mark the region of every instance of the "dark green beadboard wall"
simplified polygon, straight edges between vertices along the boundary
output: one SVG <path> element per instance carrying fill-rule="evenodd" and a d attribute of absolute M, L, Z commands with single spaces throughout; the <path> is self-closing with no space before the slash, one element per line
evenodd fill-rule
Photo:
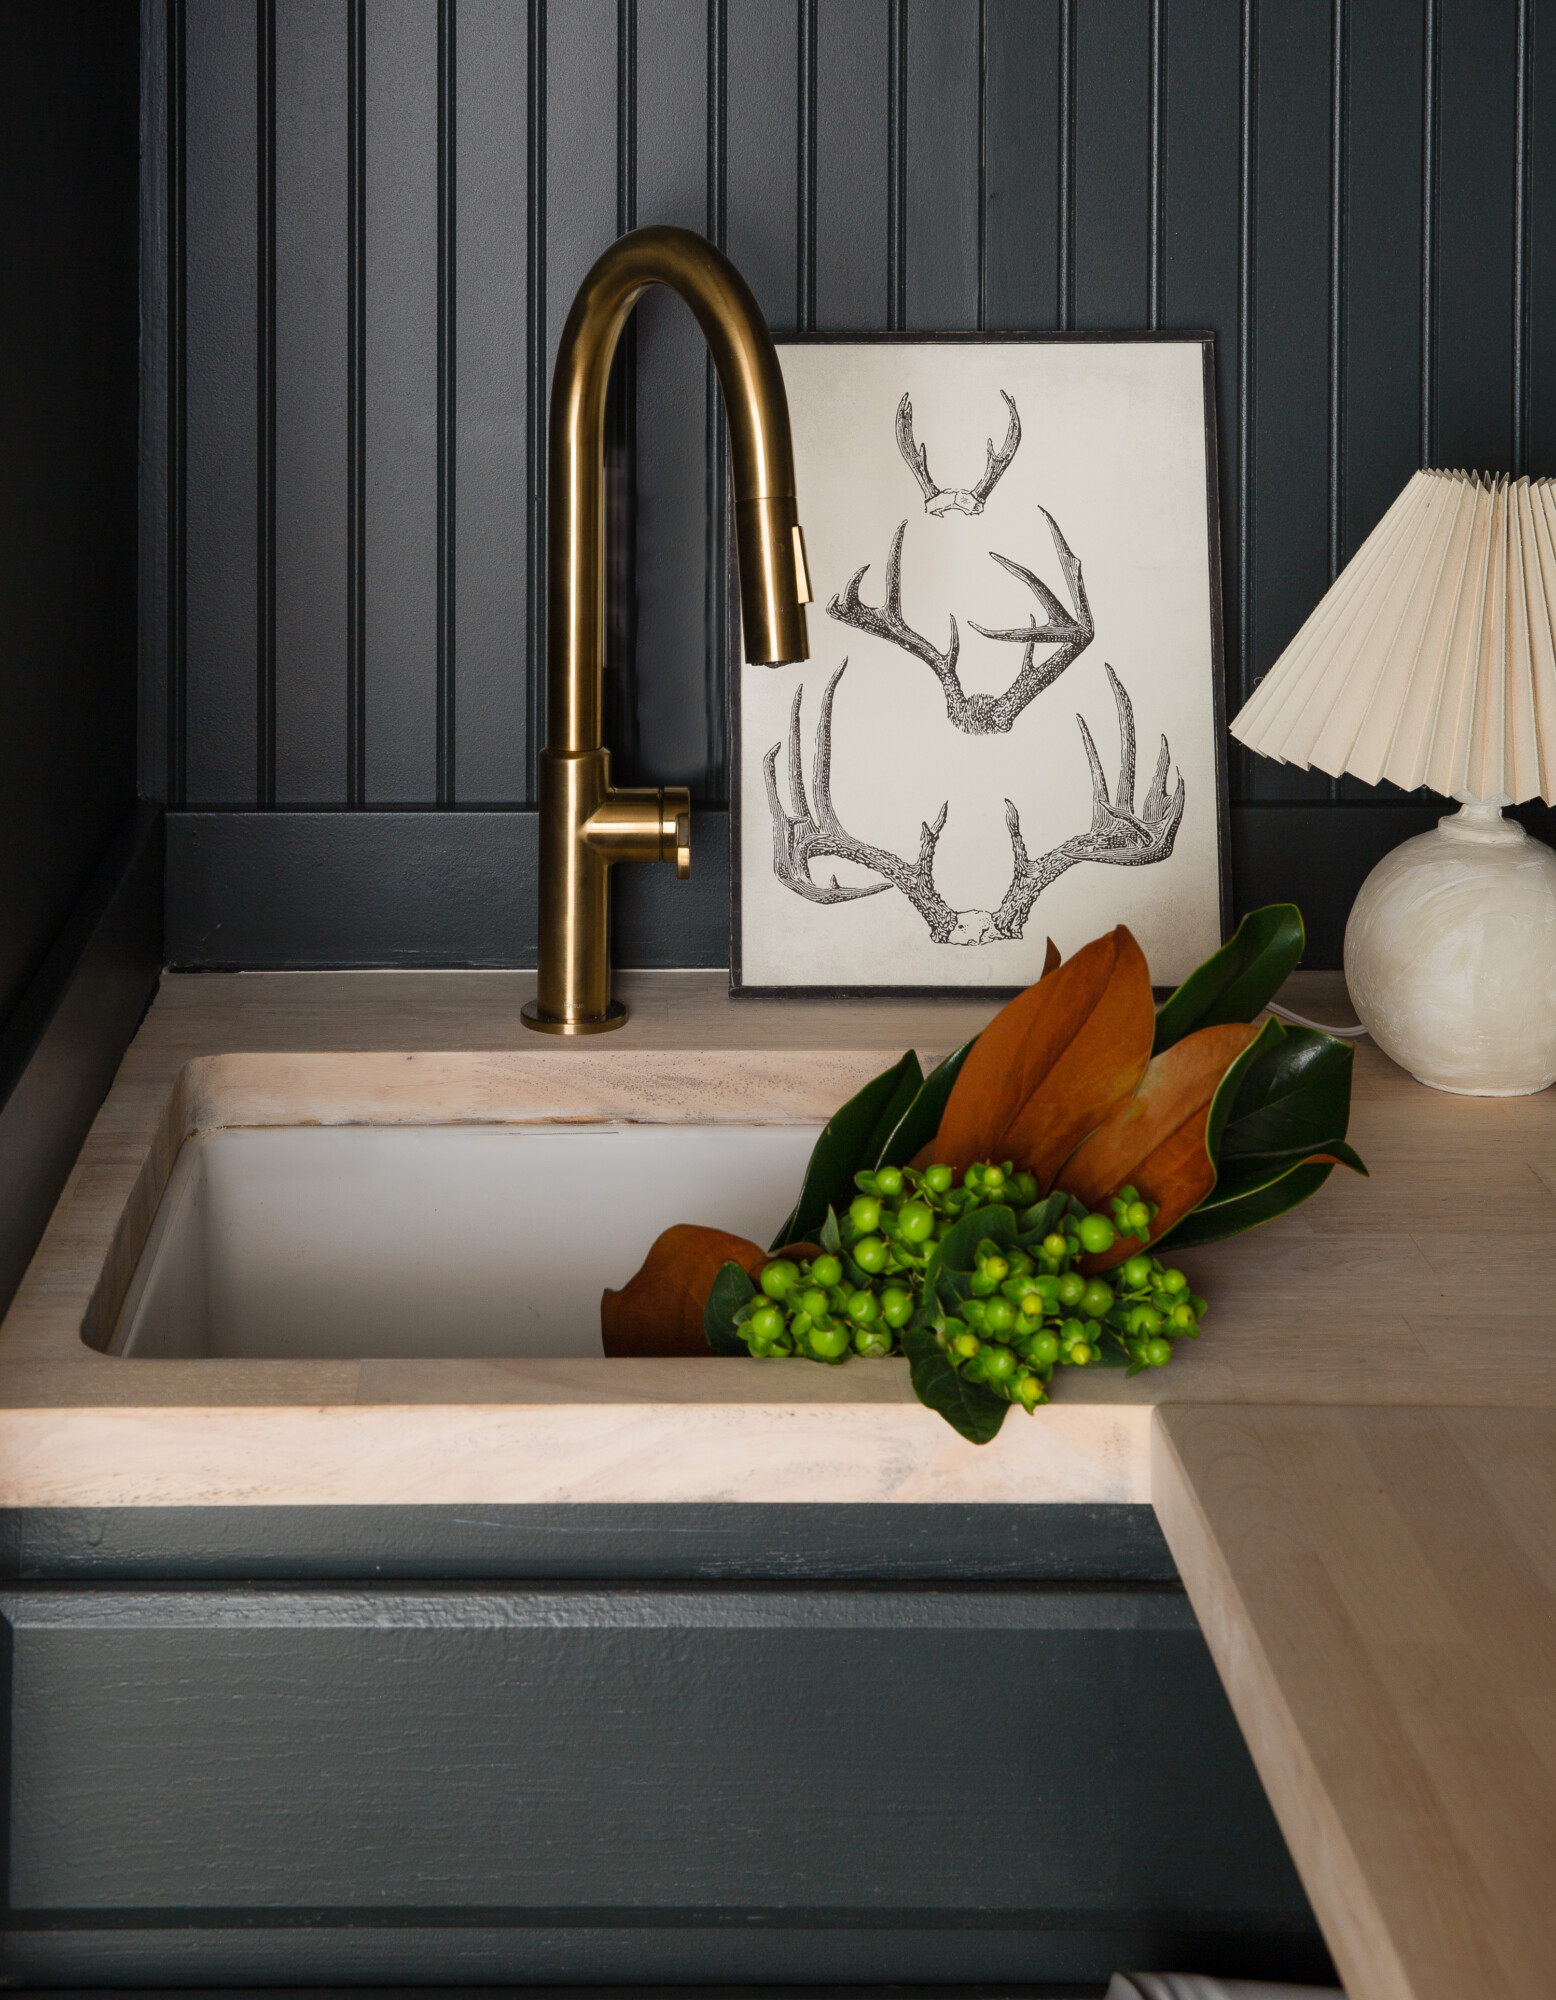
<path fill-rule="evenodd" d="M 169 957 L 184 964 L 532 963 L 535 757 L 542 740 L 543 409 L 557 334 L 578 278 L 616 233 L 669 220 L 708 232 L 743 268 L 777 328 L 1212 328 L 1217 336 L 1229 713 L 1235 709 L 1416 465 L 1556 472 L 1556 4 L 1541 0 L 489 0 L 147 0 L 145 45 L 147 281 L 142 787 L 169 804 Z M 622 555 L 614 578 L 609 740 L 633 777 L 690 784 L 702 808 L 695 879 L 682 890 L 644 869 L 620 886 L 624 962 L 721 964 L 726 948 L 723 446 L 714 385 L 690 317 L 663 294 L 640 307 L 612 418 Z M 1434 804 L 1260 763 L 1232 756 L 1234 879 L 1240 904 L 1293 893 L 1310 912 L 1315 963 L 1334 963 L 1348 897 L 1378 854 L 1432 819 Z"/>

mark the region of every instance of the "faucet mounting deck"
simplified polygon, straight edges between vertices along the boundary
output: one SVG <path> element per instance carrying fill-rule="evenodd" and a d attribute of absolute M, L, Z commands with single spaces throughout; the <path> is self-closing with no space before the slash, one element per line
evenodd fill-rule
<path fill-rule="evenodd" d="M 674 860 L 682 879 L 689 873 L 690 795 L 684 788 L 616 789 L 609 782 L 609 753 L 601 741 L 604 587 L 603 457 L 605 397 L 612 357 L 630 309 L 649 284 L 664 283 L 686 300 L 707 340 L 723 390 L 730 442 L 745 656 L 753 664 L 780 665 L 809 657 L 804 605 L 810 597 L 797 505 L 787 401 L 774 346 L 753 295 L 733 266 L 707 239 L 677 227 L 644 227 L 621 238 L 596 261 L 578 290 L 562 334 L 552 386 L 548 456 L 548 740 L 540 760 L 539 974 L 536 999 L 522 1010 L 528 1027 L 564 1036 L 596 1033 L 621 1025 L 627 1009 L 611 998 L 608 938 L 608 870 L 614 862 Z"/>

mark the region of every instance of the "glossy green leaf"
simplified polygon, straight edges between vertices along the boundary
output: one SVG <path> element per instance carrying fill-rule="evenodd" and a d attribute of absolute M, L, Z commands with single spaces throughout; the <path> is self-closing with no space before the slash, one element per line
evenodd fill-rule
<path fill-rule="evenodd" d="M 932 1141 L 939 1129 L 945 1106 L 962 1066 L 978 1038 L 974 1037 L 942 1060 L 923 1082 L 885 1139 L 874 1164 L 901 1166 L 908 1164 L 920 1150 Z"/>
<path fill-rule="evenodd" d="M 1019 1237 L 1012 1209 L 999 1204 L 968 1211 L 938 1242 L 927 1261 L 925 1272 L 925 1294 L 948 1303 L 968 1297 L 966 1285 L 975 1267 L 978 1245 L 987 1239 L 1005 1248 L 1015 1247 Z"/>
<path fill-rule="evenodd" d="M 704 1308 L 704 1329 L 709 1345 L 716 1354 L 727 1356 L 749 1356 L 749 1350 L 737 1329 L 737 1314 L 756 1297 L 757 1287 L 738 1263 L 730 1261 L 722 1265 L 716 1275 Z"/>
<path fill-rule="evenodd" d="M 1152 1053 L 1159 1054 L 1199 1027 L 1250 1021 L 1262 1010 L 1299 961 L 1305 942 L 1301 913 L 1293 904 L 1274 904 L 1249 913 L 1226 945 L 1202 963 L 1158 1009 Z"/>
<path fill-rule="evenodd" d="M 1271 1040 L 1264 1033 L 1241 1080 L 1221 1137 L 1220 1158 L 1225 1171 L 1276 1169 L 1299 1163 L 1317 1152 L 1336 1151 L 1343 1143 L 1348 1124 L 1354 1051 L 1350 1045 L 1318 1031 L 1293 1027 Z M 1347 1164 L 1366 1172 L 1352 1150 L 1346 1147 Z"/>
<path fill-rule="evenodd" d="M 937 1347 L 932 1352 L 920 1354 L 910 1361 L 910 1377 L 919 1402 L 938 1414 L 971 1443 L 983 1445 L 997 1435 L 1010 1405 L 981 1385 L 966 1381 Z"/>
<path fill-rule="evenodd" d="M 815 1234 L 829 1207 L 844 1210 L 855 1194 L 855 1172 L 878 1163 L 882 1150 L 925 1081 L 916 1053 L 910 1050 L 893 1066 L 869 1082 L 831 1117 L 815 1144 L 795 1207 L 773 1240 L 774 1247 Z"/>
<path fill-rule="evenodd" d="M 1212 1162 L 1219 1168 L 1227 1125 L 1242 1091 L 1244 1081 L 1253 1065 L 1284 1039 L 1286 1031 L 1280 1022 L 1272 1019 L 1264 1024 L 1257 1039 L 1230 1065 L 1218 1086 L 1210 1108 L 1206 1131 L 1206 1147 Z"/>
<path fill-rule="evenodd" d="M 1157 1248 L 1169 1247 L 1174 1251 L 1219 1241 L 1252 1228 L 1289 1211 L 1318 1191 L 1333 1169 L 1329 1162 L 1308 1162 L 1294 1166 L 1261 1185 L 1223 1200 L 1208 1200 L 1182 1220 Z"/>

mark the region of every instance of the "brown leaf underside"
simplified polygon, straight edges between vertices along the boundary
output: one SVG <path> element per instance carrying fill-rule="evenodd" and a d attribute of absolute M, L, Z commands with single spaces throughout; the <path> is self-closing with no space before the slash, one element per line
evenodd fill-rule
<path fill-rule="evenodd" d="M 1152 1227 L 1152 1239 L 1161 1237 L 1210 1192 L 1216 1177 L 1205 1146 L 1210 1104 L 1225 1072 L 1259 1032 L 1250 1024 L 1233 1023 L 1204 1028 L 1184 1038 L 1149 1063 L 1135 1093 L 1080 1145 L 1058 1173 L 1059 1184 L 1093 1208 L 1101 1206 L 1126 1183 L 1160 1208 Z M 1121 1239 L 1112 1251 L 1088 1262 L 1088 1268 L 1107 1269 L 1137 1249 L 1135 1239 Z"/>
<path fill-rule="evenodd" d="M 1147 964 L 1128 928 L 1122 926 L 1088 945 L 1008 1004 L 979 1036 L 954 1086 L 930 1153 L 960 1173 L 976 1160 L 1010 1160 L 1032 1172 L 1046 1190 L 1064 1161 L 1137 1088 L 1149 1060 L 1155 1017 Z"/>
<path fill-rule="evenodd" d="M 657 1238 L 640 1269 L 622 1290 L 604 1290 L 601 1300 L 602 1344 L 606 1357 L 708 1357 L 710 1352 L 704 1328 L 704 1307 L 720 1267 L 734 1260 L 755 1280 L 773 1254 L 756 1243 L 715 1228 L 685 1224 L 672 1226 Z M 783 1254 L 810 1260 L 822 1254 L 818 1246 L 808 1243 L 787 1247 Z"/>

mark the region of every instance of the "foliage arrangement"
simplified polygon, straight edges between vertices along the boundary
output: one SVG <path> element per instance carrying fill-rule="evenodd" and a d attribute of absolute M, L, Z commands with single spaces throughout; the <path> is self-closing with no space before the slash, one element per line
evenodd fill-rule
<path fill-rule="evenodd" d="M 1352 1049 L 1319 1031 L 1252 1022 L 1301 957 L 1304 929 L 1293 905 L 1274 905 L 1245 917 L 1235 936 L 1156 1008 L 1143 954 L 1122 926 L 1062 962 L 1051 944 L 1044 975 L 926 1077 L 911 1051 L 837 1111 L 817 1140 L 796 1203 L 768 1249 L 718 1230 L 682 1224 L 662 1234 L 632 1282 L 601 1300 L 606 1353 L 796 1356 L 828 1364 L 905 1353 L 917 1395 L 975 1443 L 994 1437 L 1011 1405 L 1035 1409 L 1058 1366 L 1165 1366 L 1175 1338 L 1196 1336 L 1207 1303 L 1154 1252 L 1216 1241 L 1284 1213 L 1316 1191 L 1336 1164 L 1367 1171 L 1347 1141 Z"/>

